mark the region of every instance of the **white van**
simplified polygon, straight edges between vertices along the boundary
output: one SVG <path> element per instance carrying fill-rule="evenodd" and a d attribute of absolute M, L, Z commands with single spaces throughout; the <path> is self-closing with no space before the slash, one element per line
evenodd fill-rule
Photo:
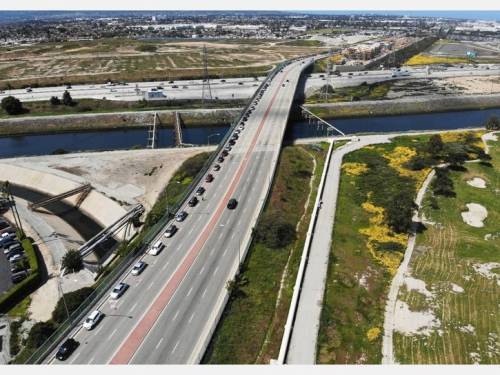
<path fill-rule="evenodd" d="M 159 240 L 151 247 L 148 253 L 151 255 L 155 256 L 159 254 L 165 247 L 165 245 Z"/>

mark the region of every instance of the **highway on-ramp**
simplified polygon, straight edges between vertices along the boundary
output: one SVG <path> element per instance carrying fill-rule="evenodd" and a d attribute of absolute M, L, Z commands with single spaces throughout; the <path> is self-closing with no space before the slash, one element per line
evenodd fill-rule
<path fill-rule="evenodd" d="M 189 213 L 185 221 L 178 223 L 179 231 L 171 238 L 161 237 L 167 248 L 157 256 L 146 254 L 142 258 L 149 265 L 140 276 L 132 276 L 129 271 L 120 279 L 131 286 L 119 300 L 112 300 L 106 296 L 96 305 L 106 316 L 93 330 L 88 331 L 79 325 L 69 334 L 81 343 L 66 363 L 84 364 L 167 363 L 199 363 L 227 299 L 226 283 L 236 274 L 240 260 L 250 242 L 252 229 L 264 204 L 280 152 L 281 144 L 298 80 L 302 71 L 307 64 L 306 59 L 286 65 L 271 81 L 262 98 L 248 118 L 239 138 L 217 172 L 210 169 L 215 178 L 211 183 L 203 182 L 206 192 L 195 207 L 181 207 Z M 230 198 L 236 198 L 239 204 L 233 211 L 225 207 Z M 46 360 L 50 363 L 58 363 L 53 353 Z"/>

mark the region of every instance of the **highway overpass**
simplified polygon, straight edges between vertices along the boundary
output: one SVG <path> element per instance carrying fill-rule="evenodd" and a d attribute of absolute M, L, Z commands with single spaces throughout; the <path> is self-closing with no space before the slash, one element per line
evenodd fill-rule
<path fill-rule="evenodd" d="M 311 57 L 285 65 L 270 81 L 259 102 L 252 100 L 253 111 L 248 117 L 238 139 L 223 162 L 220 171 L 208 170 L 214 177 L 214 181 L 200 183 L 206 190 L 195 207 L 189 207 L 185 201 L 181 208 L 189 214 L 183 222 L 175 223 L 180 229 L 170 238 L 164 238 L 166 225 L 152 243 L 161 238 L 167 247 L 157 256 L 146 254 L 139 257 L 149 265 L 139 276 L 132 276 L 129 267 L 119 280 L 131 285 L 119 300 L 111 300 L 108 293 L 90 309 L 99 308 L 106 316 L 91 332 L 81 327 L 81 322 L 65 337 L 74 337 L 80 344 L 66 363 L 85 364 L 138 364 L 142 363 L 153 364 L 167 363 L 174 364 L 198 363 L 202 357 L 227 300 L 226 282 L 234 278 L 250 244 L 252 230 L 263 207 L 275 172 L 285 130 L 296 89 L 302 71 L 312 62 Z M 231 198 L 235 198 L 239 203 L 233 211 L 225 207 Z M 60 363 L 54 358 L 55 350 L 45 359 L 45 363 Z"/>
<path fill-rule="evenodd" d="M 306 93 L 310 90 L 319 88 L 326 84 L 331 84 L 335 88 L 357 86 L 364 82 L 371 84 L 396 79 L 415 79 L 442 78 L 464 76 L 477 76 L 500 75 L 500 64 L 482 64 L 475 67 L 471 65 L 458 65 L 445 68 L 433 67 L 429 70 L 425 67 L 403 67 L 402 72 L 396 73 L 392 70 L 379 70 L 344 72 L 340 76 L 332 75 L 328 77 L 324 74 L 312 74 L 307 77 L 305 87 Z M 161 87 L 167 100 L 190 100 L 201 99 L 203 84 L 201 80 L 179 80 L 172 83 L 166 81 L 150 82 L 131 82 L 126 85 L 115 84 L 111 85 L 107 84 L 73 85 L 69 91 L 74 99 L 103 99 L 127 101 L 137 101 L 144 97 L 144 92 Z M 212 96 L 221 100 L 244 99 L 250 98 L 254 94 L 265 77 L 257 77 L 255 78 L 229 78 L 224 80 L 218 79 L 211 80 Z M 67 86 L 58 86 L 50 87 L 33 88 L 30 93 L 26 89 L 6 90 L 0 93 L 0 100 L 4 97 L 12 95 L 24 102 L 48 100 L 53 96 L 61 97 Z"/>

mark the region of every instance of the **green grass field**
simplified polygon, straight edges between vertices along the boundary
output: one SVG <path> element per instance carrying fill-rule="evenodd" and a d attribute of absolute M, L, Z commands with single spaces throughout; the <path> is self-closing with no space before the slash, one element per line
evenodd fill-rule
<path fill-rule="evenodd" d="M 249 250 L 241 275 L 245 282 L 237 295 L 228 303 L 203 361 L 212 364 L 245 364 L 257 363 L 268 364 L 270 359 L 277 357 L 298 267 L 312 208 L 323 167 L 327 147 L 324 143 L 319 149 L 308 146 L 288 146 L 283 148 L 271 194 L 262 216 L 274 212 L 280 212 L 282 217 L 294 225 L 298 225 L 297 239 L 284 248 L 272 249 L 255 240 Z M 309 199 L 306 213 L 304 210 L 305 203 Z M 317 163 L 314 170 L 314 159 Z M 277 299 L 281 289 L 281 297 Z M 311 192 L 310 182 L 313 188 Z"/>
<path fill-rule="evenodd" d="M 426 218 L 435 224 L 426 223 L 426 230 L 417 237 L 416 254 L 411 261 L 412 277 L 422 280 L 426 283 L 427 290 L 432 291 L 434 297 L 427 299 L 422 297 L 422 294 L 414 291 L 410 293 L 404 287 L 398 298 L 407 303 L 412 311 L 431 311 L 440 322 L 439 328 L 431 332 L 429 336 L 415 334 L 410 336 L 395 333 L 394 343 L 396 358 L 400 363 L 429 364 L 470 364 L 476 362 L 486 364 L 500 364 L 500 347 L 499 343 L 500 325 L 499 309 L 500 291 L 499 281 L 500 273 L 500 142 L 490 142 L 492 161 L 490 167 L 479 163 L 467 163 L 465 172 L 452 172 L 451 176 L 455 186 L 456 198 L 437 197 L 438 209 L 431 208 L 430 203 L 431 192 L 426 194 L 423 211 Z M 475 228 L 464 223 L 461 216 L 467 203 L 478 203 L 487 208 L 488 215 L 482 228 Z M 486 180 L 486 188 L 482 189 L 470 186 L 466 182 L 475 177 Z M 452 283 L 463 289 L 452 290 Z M 480 272 L 481 267 L 486 267 L 486 271 Z"/>

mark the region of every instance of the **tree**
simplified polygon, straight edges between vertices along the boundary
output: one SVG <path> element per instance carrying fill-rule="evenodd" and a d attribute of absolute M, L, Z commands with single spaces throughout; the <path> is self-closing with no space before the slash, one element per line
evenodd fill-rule
<path fill-rule="evenodd" d="M 24 109 L 20 100 L 12 96 L 9 96 L 2 99 L 1 104 L 2 109 L 6 111 L 9 115 L 16 115 L 20 114 L 24 112 Z"/>
<path fill-rule="evenodd" d="M 455 168 L 463 165 L 468 158 L 467 152 L 463 145 L 455 143 L 450 143 L 446 145 L 445 152 L 444 161 L 450 164 L 450 166 Z"/>
<path fill-rule="evenodd" d="M 60 105 L 61 104 L 61 100 L 56 96 L 52 96 L 50 99 L 50 104 L 54 106 L 56 105 Z"/>
<path fill-rule="evenodd" d="M 66 90 L 65 90 L 63 94 L 62 99 L 63 104 L 67 106 L 71 106 L 74 105 L 74 102 L 72 98 L 70 93 Z"/>
<path fill-rule="evenodd" d="M 431 155 L 435 156 L 439 156 L 443 150 L 444 148 L 444 144 L 440 135 L 438 134 L 434 134 L 436 135 L 431 136 L 428 142 L 427 146 L 427 150 Z"/>
<path fill-rule="evenodd" d="M 76 272 L 83 268 L 83 263 L 80 254 L 77 250 L 70 250 L 63 256 L 62 261 L 62 267 L 72 272 Z"/>
<path fill-rule="evenodd" d="M 435 179 L 431 182 L 431 187 L 435 195 L 440 195 L 448 197 L 452 197 L 455 196 L 453 180 L 449 176 L 449 170 L 446 168 L 436 168 L 436 174 Z M 436 204 L 437 206 L 437 201 Z"/>
<path fill-rule="evenodd" d="M 485 126 L 487 130 L 500 130 L 500 119 L 495 115 L 491 115 L 486 122 Z"/>
<path fill-rule="evenodd" d="M 34 325 L 33 326 L 30 331 L 26 343 L 26 347 L 35 349 L 43 345 L 44 342 L 55 332 L 56 328 L 53 322 L 49 321 L 47 322 L 39 322 Z"/>
<path fill-rule="evenodd" d="M 387 202 L 386 217 L 387 224 L 397 233 L 406 233 L 410 231 L 412 222 L 413 211 L 416 207 L 413 197 L 409 191 L 406 189 L 395 194 L 391 200 Z"/>

